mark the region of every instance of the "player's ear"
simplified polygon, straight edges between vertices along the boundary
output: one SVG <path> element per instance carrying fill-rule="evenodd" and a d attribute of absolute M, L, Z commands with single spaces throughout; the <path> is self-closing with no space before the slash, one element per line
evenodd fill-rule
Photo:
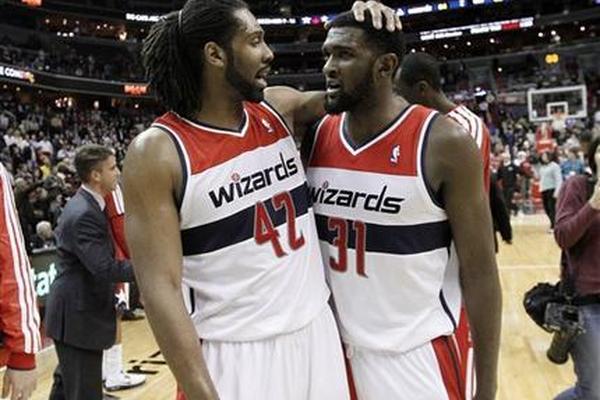
<path fill-rule="evenodd" d="M 205 44 L 203 51 L 204 51 L 204 59 L 207 64 L 222 68 L 226 65 L 227 59 L 227 55 L 223 48 L 213 41 L 210 41 Z"/>
<path fill-rule="evenodd" d="M 429 90 L 430 86 L 429 83 L 423 80 L 416 82 L 416 87 L 420 95 L 426 95 Z"/>
<path fill-rule="evenodd" d="M 378 57 L 376 64 L 377 71 L 377 75 L 381 78 L 389 78 L 394 79 L 394 74 L 397 69 L 399 62 L 398 57 L 394 54 L 388 53 Z"/>

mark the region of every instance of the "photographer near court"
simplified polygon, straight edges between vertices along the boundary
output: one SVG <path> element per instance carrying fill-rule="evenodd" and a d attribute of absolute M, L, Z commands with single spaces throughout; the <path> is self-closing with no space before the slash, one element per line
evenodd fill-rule
<path fill-rule="evenodd" d="M 600 184 L 598 180 L 598 166 L 600 162 L 600 137 L 596 136 L 588 148 L 588 160 L 591 174 L 573 176 L 566 181 L 560 192 L 556 212 L 556 224 L 554 233 L 557 242 L 563 251 L 562 275 L 561 284 L 573 287 L 574 293 L 572 304 L 576 309 L 575 322 L 582 325 L 567 332 L 562 331 L 556 332 L 547 356 L 554 362 L 565 362 L 568 352 L 573 360 L 577 380 L 574 386 L 559 394 L 554 400 L 600 399 Z M 567 310 L 565 317 L 571 316 Z M 548 319 L 549 309 L 546 313 Z"/>

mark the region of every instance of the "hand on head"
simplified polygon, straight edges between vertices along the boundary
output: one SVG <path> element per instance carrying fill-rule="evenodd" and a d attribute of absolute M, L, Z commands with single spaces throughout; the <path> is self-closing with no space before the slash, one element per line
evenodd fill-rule
<path fill-rule="evenodd" d="M 384 21 L 387 31 L 394 32 L 395 30 L 402 31 L 402 24 L 399 17 L 396 13 L 395 10 L 375 0 L 363 1 L 358 0 L 353 3 L 352 11 L 356 20 L 360 22 L 364 21 L 366 12 L 369 12 L 372 18 L 373 27 L 377 29 L 382 29 Z M 329 29 L 329 23 L 325 23 L 325 29 Z"/>

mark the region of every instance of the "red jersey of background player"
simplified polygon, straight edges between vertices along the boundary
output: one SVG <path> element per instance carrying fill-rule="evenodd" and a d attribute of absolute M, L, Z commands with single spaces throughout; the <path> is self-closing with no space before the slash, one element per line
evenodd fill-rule
<path fill-rule="evenodd" d="M 38 313 L 31 266 L 25 250 L 25 245 L 16 209 L 9 175 L 4 166 L 0 164 L 0 312 L 0 331 L 2 335 L 0 339 L 0 366 L 7 366 L 13 369 L 27 370 L 35 368 L 35 354 L 41 349 L 41 341 L 39 328 L 40 322 Z"/>
<path fill-rule="evenodd" d="M 472 136 L 480 150 L 482 156 L 484 169 L 483 168 L 484 178 L 484 182 L 486 190 L 489 191 L 490 185 L 490 181 L 491 165 L 490 167 L 491 140 L 489 131 L 482 119 L 463 105 L 459 105 L 447 114 L 446 115 L 461 126 Z"/>
<path fill-rule="evenodd" d="M 125 236 L 124 227 L 124 219 L 125 215 L 124 208 L 123 196 L 120 185 L 117 185 L 115 190 L 105 197 L 106 207 L 106 212 L 110 223 L 113 240 L 115 246 L 116 258 L 120 260 L 130 258 Z"/>

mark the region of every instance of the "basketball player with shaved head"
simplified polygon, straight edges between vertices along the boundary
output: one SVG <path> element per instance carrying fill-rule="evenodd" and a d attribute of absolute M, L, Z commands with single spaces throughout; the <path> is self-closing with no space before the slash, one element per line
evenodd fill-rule
<path fill-rule="evenodd" d="M 138 136 L 130 147 L 124 165 L 124 188 L 127 239 L 136 271 L 148 318 L 158 343 L 181 388 L 180 399 L 263 400 L 348 400 L 349 394 L 339 334 L 328 301 L 330 293 L 325 281 L 312 205 L 309 200 L 305 175 L 290 128 L 313 123 L 324 114 L 324 92 L 301 92 L 284 87 L 265 88 L 273 53 L 265 42 L 263 30 L 243 0 L 188 0 L 180 11 L 167 15 L 154 25 L 144 43 L 142 54 L 151 87 L 169 111 L 157 119 L 150 128 Z M 396 28 L 393 11 L 371 1 L 360 6 L 379 10 L 379 26 L 387 15 L 386 28 Z"/>
<path fill-rule="evenodd" d="M 472 325 L 476 369 L 478 377 L 476 399 L 495 399 L 501 311 L 501 295 L 492 237 L 491 218 L 484 186 L 482 162 L 475 142 L 453 121 L 426 107 L 410 104 L 394 91 L 394 78 L 404 54 L 403 33 L 372 29 L 368 18 L 361 23 L 345 12 L 331 22 L 323 49 L 326 61 L 323 70 L 327 85 L 326 108 L 329 113 L 317 125 L 307 172 L 321 245 L 347 356 L 359 400 L 384 399 L 406 400 L 465 399 L 462 365 L 455 335 L 463 299 Z"/>

